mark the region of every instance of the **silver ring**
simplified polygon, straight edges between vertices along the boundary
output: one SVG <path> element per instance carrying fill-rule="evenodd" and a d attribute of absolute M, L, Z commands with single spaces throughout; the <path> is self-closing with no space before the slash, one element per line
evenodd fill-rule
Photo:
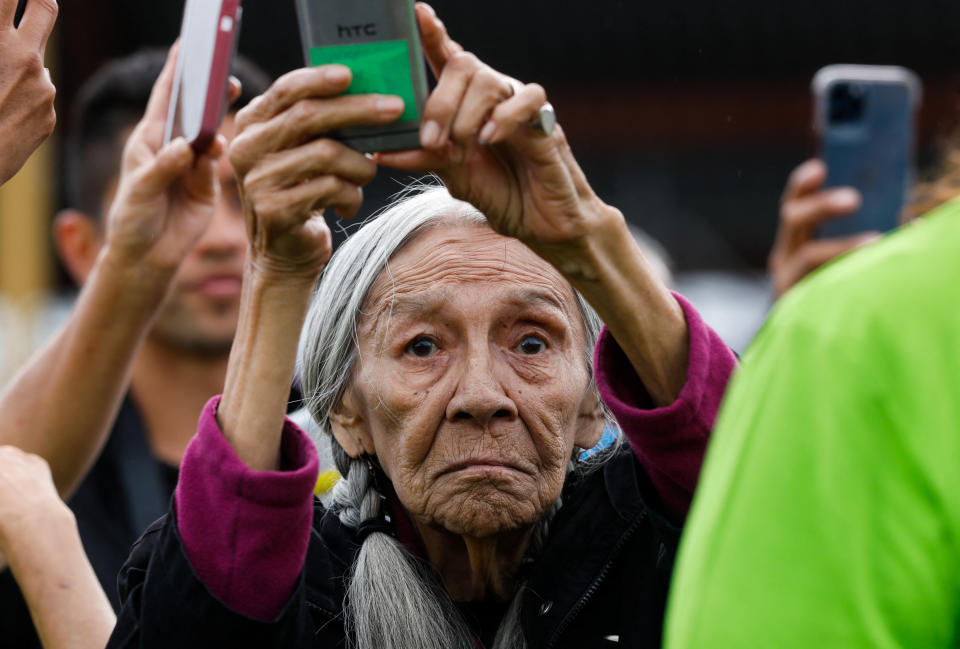
<path fill-rule="evenodd" d="M 547 102 L 540 107 L 537 116 L 531 124 L 531 126 L 534 130 L 547 135 L 551 135 L 557 122 L 555 111 L 551 104 Z"/>

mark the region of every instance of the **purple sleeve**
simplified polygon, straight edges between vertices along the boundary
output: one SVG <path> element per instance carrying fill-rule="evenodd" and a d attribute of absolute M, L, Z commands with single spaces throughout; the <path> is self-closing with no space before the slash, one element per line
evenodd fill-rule
<path fill-rule="evenodd" d="M 238 613 L 263 621 L 273 620 L 280 613 L 296 586 L 305 559 L 313 517 L 313 494 L 318 472 L 318 460 L 315 448 L 308 436 L 289 420 L 285 421 L 282 439 L 282 471 L 253 471 L 238 458 L 220 430 L 215 416 L 220 397 L 214 397 L 205 407 L 200 417 L 197 434 L 189 444 L 182 462 L 175 498 L 177 523 L 185 553 L 198 577 L 213 595 Z"/>
<path fill-rule="evenodd" d="M 604 327 L 595 350 L 595 375 L 601 396 L 616 418 L 639 461 L 651 478 L 667 510 L 678 520 L 683 520 L 689 508 L 710 434 L 728 381 L 737 364 L 736 357 L 714 331 L 705 324 L 695 309 L 681 295 L 673 295 L 684 311 L 689 331 L 689 356 L 686 382 L 675 402 L 666 407 L 654 408 L 646 390 L 626 356 L 608 330 Z"/>

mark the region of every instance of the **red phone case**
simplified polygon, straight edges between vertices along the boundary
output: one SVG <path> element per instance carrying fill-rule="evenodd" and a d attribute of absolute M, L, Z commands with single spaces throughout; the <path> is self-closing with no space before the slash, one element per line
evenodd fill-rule
<path fill-rule="evenodd" d="M 197 152 L 204 152 L 211 146 L 218 131 L 227 106 L 227 86 L 231 62 L 235 51 L 241 13 L 240 0 L 187 0 L 181 34 L 181 47 L 172 91 L 165 138 L 165 143 L 182 134 Z"/>

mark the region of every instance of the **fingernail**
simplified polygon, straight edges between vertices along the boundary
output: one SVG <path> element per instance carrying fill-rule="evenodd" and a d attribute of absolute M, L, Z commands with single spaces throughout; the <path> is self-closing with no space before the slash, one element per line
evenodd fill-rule
<path fill-rule="evenodd" d="M 859 194 L 856 190 L 847 188 L 834 190 L 834 191 L 831 197 L 831 203 L 835 208 L 842 209 L 855 207 L 859 204 L 860 200 Z"/>
<path fill-rule="evenodd" d="M 437 122 L 430 120 L 425 123 L 422 127 L 420 137 L 422 146 L 429 148 L 435 147 L 439 145 L 440 135 L 440 127 Z"/>
<path fill-rule="evenodd" d="M 386 116 L 390 116 L 402 112 L 404 108 L 404 101 L 399 96 L 386 95 L 382 95 L 377 98 L 376 106 L 378 111 Z"/>
<path fill-rule="evenodd" d="M 324 73 L 324 77 L 326 82 L 333 85 L 342 85 L 350 79 L 350 70 L 346 66 L 338 65 L 325 66 Z"/>
<path fill-rule="evenodd" d="M 177 159 L 183 159 L 190 155 L 191 149 L 190 145 L 184 137 L 177 137 L 172 144 L 173 153 Z"/>
<path fill-rule="evenodd" d="M 478 137 L 480 143 L 484 145 L 488 144 L 492 139 L 496 131 L 496 125 L 493 121 L 488 121 L 481 130 Z"/>

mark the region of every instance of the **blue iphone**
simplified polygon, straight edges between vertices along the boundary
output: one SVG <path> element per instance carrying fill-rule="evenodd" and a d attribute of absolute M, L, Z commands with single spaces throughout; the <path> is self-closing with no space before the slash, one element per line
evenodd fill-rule
<path fill-rule="evenodd" d="M 921 84 L 913 72 L 897 66 L 831 65 L 820 70 L 813 79 L 812 87 L 815 100 L 815 123 L 819 138 L 820 157 L 828 168 L 826 187 L 852 186 L 862 194 L 862 207 L 850 217 L 827 223 L 819 231 L 821 237 L 838 237 L 869 231 L 886 231 L 897 227 L 913 179 L 914 121 L 921 94 Z"/>

